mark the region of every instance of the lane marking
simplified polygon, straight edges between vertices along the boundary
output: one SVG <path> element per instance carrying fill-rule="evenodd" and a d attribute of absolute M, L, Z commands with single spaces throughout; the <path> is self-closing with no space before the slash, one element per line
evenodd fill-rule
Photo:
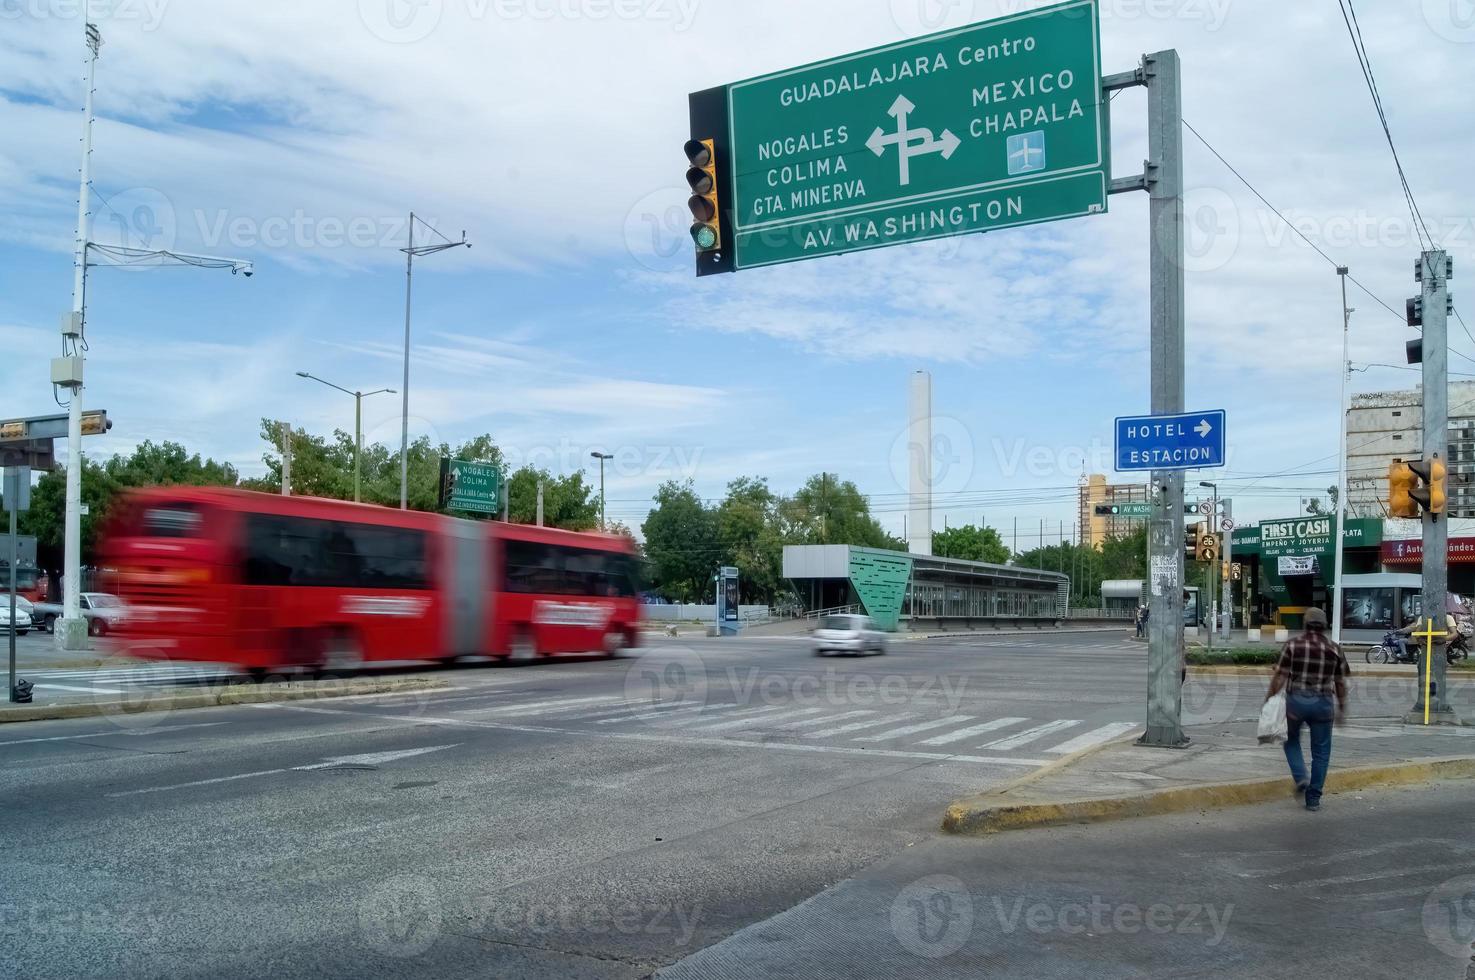
<path fill-rule="evenodd" d="M 160 786 L 149 787 L 113 793 L 105 794 L 107 798 L 117 798 L 225 783 L 293 771 L 314 771 L 342 765 L 374 765 L 453 747 L 459 743 L 449 745 L 390 751 L 332 758 L 322 763 L 293 767 L 284 767 Z"/>
<path fill-rule="evenodd" d="M 700 724 L 687 728 L 688 731 L 699 732 L 722 731 L 740 727 L 751 721 L 766 721 L 777 712 L 782 712 L 786 710 L 781 706 L 770 706 L 765 708 L 751 709 L 744 709 L 736 713 L 735 720 L 726 720 L 713 724 Z"/>
<path fill-rule="evenodd" d="M 20 745 L 118 736 L 141 737 L 189 729 L 213 727 L 229 724 L 228 722 L 215 722 L 184 725 L 167 726 L 135 731 L 116 729 L 109 731 L 73 735 L 44 737 L 4 741 L 0 743 L 0 748 L 13 745 Z"/>
<path fill-rule="evenodd" d="M 390 762 L 456 747 L 462 743 L 453 743 L 445 745 L 359 754 L 331 758 L 321 763 L 292 767 L 293 771 L 311 771 L 330 768 L 343 765 L 360 765 L 375 766 Z"/>
<path fill-rule="evenodd" d="M 1138 722 L 1120 722 L 1106 725 L 1093 731 L 1079 735 L 1046 751 L 1052 754 L 1070 754 L 1110 740 L 1140 727 Z"/>
<path fill-rule="evenodd" d="M 879 725 L 888 724 L 916 716 L 910 713 L 903 714 L 847 724 L 829 729 L 806 733 L 803 737 L 812 739 L 829 737 L 873 727 Z"/>
<path fill-rule="evenodd" d="M 944 745 L 959 741 L 1002 728 L 1026 722 L 1029 718 L 1017 717 L 1005 717 L 923 740 L 918 744 L 925 745 Z"/>
<path fill-rule="evenodd" d="M 1008 737 L 987 743 L 979 748 L 999 750 L 1011 750 L 1025 744 L 1046 736 L 1081 724 L 1081 720 L 1063 719 L 1044 724 Z"/>
<path fill-rule="evenodd" d="M 875 742 L 884 741 L 937 728 L 961 723 L 973 720 L 975 716 L 969 715 L 954 715 L 945 718 L 932 720 L 870 735 L 858 737 L 851 740 L 858 742 Z"/>
<path fill-rule="evenodd" d="M 766 725 L 775 724 L 781 726 L 787 724 L 786 719 L 806 717 L 824 711 L 823 707 L 814 707 L 805 709 L 782 711 L 778 714 L 766 714 L 760 717 L 753 717 L 720 723 L 715 725 L 692 726 L 686 730 L 700 732 L 709 732 L 729 730 L 740 727 L 751 721 Z"/>

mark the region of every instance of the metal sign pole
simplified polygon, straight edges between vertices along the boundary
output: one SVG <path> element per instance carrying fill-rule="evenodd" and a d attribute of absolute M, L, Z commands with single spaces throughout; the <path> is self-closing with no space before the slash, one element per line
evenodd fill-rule
<path fill-rule="evenodd" d="M 1184 317 L 1185 312 L 1181 90 L 1178 52 L 1170 50 L 1144 56 L 1142 70 L 1148 90 L 1148 128 L 1149 158 L 1145 175 L 1150 201 L 1150 331 L 1151 410 L 1155 414 L 1183 413 L 1185 404 Z M 1181 722 L 1181 690 L 1183 663 L 1184 476 L 1181 471 L 1157 471 L 1154 476 L 1155 494 L 1149 537 L 1149 570 L 1152 589 L 1149 625 L 1149 683 L 1146 731 L 1137 744 L 1177 749 L 1188 744 Z"/>

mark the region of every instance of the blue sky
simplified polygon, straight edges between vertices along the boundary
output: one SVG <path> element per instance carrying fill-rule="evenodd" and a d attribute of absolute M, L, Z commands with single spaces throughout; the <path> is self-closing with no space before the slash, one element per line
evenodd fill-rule
<path fill-rule="evenodd" d="M 194 269 L 94 271 L 89 306 L 88 404 L 110 409 L 116 428 L 87 447 L 104 453 L 167 437 L 259 473 L 259 418 L 279 416 L 318 432 L 353 424 L 350 399 L 293 376 L 306 369 L 348 387 L 399 387 L 405 215 L 411 207 L 454 238 L 465 228 L 475 247 L 425 258 L 416 271 L 411 430 L 453 442 L 489 430 L 513 455 L 559 471 L 584 466 L 591 448 L 618 453 L 609 478 L 610 514 L 637 525 L 658 482 L 690 476 L 711 497 L 736 475 L 766 476 L 783 493 L 822 468 L 856 480 L 890 529 L 901 532 L 908 374 L 932 371 L 937 430 L 948 442 L 936 524 L 986 519 L 1029 544 L 1042 522 L 1069 531 L 1080 472 L 1109 466 L 1112 417 L 1147 411 L 1146 195 L 1116 195 L 1106 216 L 695 280 L 691 274 L 681 157 L 688 91 L 1039 4 L 1015 0 L 412 0 L 348 0 L 220 6 L 195 0 L 116 0 L 93 9 L 103 32 L 93 166 L 98 238 L 252 259 L 253 279 Z M 1417 244 L 1335 0 L 1270 5 L 1242 0 L 1105 0 L 1102 23 L 1105 70 L 1131 69 L 1142 52 L 1176 46 L 1184 60 L 1184 115 L 1313 239 L 1397 310 L 1411 291 Z M 1336 275 L 1189 136 L 1188 406 L 1229 409 L 1232 485 L 1240 520 L 1285 516 L 1303 493 L 1334 482 L 1340 317 Z M 20 0 L 0 6 L 0 330 L 6 415 L 40 414 L 55 407 L 46 379 L 60 312 L 69 305 L 84 46 L 74 2 Z M 1472 270 L 1471 117 L 1463 94 L 1475 90 L 1475 18 L 1464 0 L 1393 0 L 1359 11 L 1395 135 L 1424 214 L 1461 269 Z M 1353 362 L 1399 364 L 1409 330 L 1365 295 L 1354 294 Z M 1134 89 L 1113 104 L 1114 169 L 1125 176 L 1145 154 L 1145 98 Z M 399 402 L 384 395 L 365 404 L 367 438 L 397 443 Z M 1354 391 L 1413 386 L 1416 373 L 1377 367 L 1354 375 Z"/>

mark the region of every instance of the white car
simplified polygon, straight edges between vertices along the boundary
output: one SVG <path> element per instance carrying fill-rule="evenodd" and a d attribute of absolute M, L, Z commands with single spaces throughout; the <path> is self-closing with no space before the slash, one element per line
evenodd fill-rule
<path fill-rule="evenodd" d="M 857 655 L 886 654 L 886 635 L 877 629 L 868 616 L 856 614 L 837 614 L 823 617 L 813 635 L 813 648 L 816 656 L 824 656 L 835 653 L 848 653 Z"/>
<path fill-rule="evenodd" d="M 14 619 L 10 618 L 10 605 L 8 592 L 0 596 L 0 634 L 12 631 L 21 636 L 27 635 L 33 627 L 30 604 L 24 597 L 17 596 Z"/>
<path fill-rule="evenodd" d="M 106 593 L 83 592 L 79 599 L 81 613 L 87 622 L 89 635 L 102 636 L 118 626 L 127 616 L 127 608 L 118 596 Z M 63 609 L 61 603 L 35 603 L 33 614 L 40 626 L 49 632 L 54 632 L 55 622 L 62 617 Z"/>

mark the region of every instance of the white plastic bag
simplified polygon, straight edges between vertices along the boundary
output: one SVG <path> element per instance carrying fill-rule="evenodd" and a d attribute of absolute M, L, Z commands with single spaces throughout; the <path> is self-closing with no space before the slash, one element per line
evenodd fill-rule
<path fill-rule="evenodd" d="M 1262 709 L 1257 732 L 1258 741 L 1262 744 L 1282 744 L 1287 740 L 1286 697 L 1284 692 L 1280 692 L 1267 700 Z"/>

